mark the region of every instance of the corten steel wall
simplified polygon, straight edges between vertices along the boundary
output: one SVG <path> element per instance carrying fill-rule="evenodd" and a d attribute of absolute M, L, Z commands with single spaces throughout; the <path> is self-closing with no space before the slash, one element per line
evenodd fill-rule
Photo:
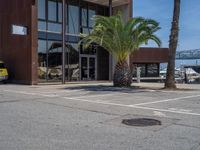
<path fill-rule="evenodd" d="M 130 64 L 137 63 L 167 63 L 168 61 L 168 57 L 169 49 L 167 48 L 140 48 L 140 49 L 132 53 L 130 57 Z"/>
<path fill-rule="evenodd" d="M 9 72 L 9 77 L 12 82 L 26 84 L 37 84 L 37 10 L 35 0 L 1 0 L 0 5 L 0 57 L 6 64 L 8 68 Z M 12 35 L 11 32 L 12 24 L 22 26 L 28 27 L 28 35 Z"/>

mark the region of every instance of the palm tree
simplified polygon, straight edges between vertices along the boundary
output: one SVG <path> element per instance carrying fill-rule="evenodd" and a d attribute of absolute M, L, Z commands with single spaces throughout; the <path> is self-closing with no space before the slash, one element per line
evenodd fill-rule
<path fill-rule="evenodd" d="M 175 79 L 175 63 L 176 51 L 178 42 L 179 30 L 179 24 L 180 8 L 180 0 L 174 0 L 174 9 L 172 25 L 170 37 L 169 46 L 169 58 L 167 70 L 166 82 L 165 83 L 165 88 L 171 89 L 175 89 L 176 88 Z"/>
<path fill-rule="evenodd" d="M 95 25 L 92 31 L 89 35 L 85 35 L 79 44 L 83 44 L 83 47 L 86 48 L 94 43 L 101 46 L 113 55 L 117 61 L 115 68 L 113 80 L 114 86 L 123 87 L 127 87 L 131 86 L 132 80 L 132 74 L 127 60 L 130 54 L 134 51 L 138 49 L 143 44 L 147 44 L 149 40 L 153 40 L 159 46 L 161 45 L 161 41 L 154 33 L 160 29 L 159 24 L 155 21 L 151 19 L 145 19 L 140 17 L 131 19 L 125 23 L 120 13 L 115 16 L 105 17 L 107 16 L 96 16 L 93 18 L 95 21 Z"/>

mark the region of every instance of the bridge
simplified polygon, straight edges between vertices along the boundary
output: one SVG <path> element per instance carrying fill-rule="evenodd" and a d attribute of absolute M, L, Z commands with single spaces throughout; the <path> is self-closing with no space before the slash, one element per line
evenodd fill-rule
<path fill-rule="evenodd" d="M 189 50 L 177 51 L 176 55 L 176 59 L 200 59 L 200 49 L 192 49 L 194 50 Z"/>

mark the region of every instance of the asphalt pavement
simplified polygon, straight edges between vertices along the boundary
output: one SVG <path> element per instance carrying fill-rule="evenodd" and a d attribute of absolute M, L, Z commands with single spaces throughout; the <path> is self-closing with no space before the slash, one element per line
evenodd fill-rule
<path fill-rule="evenodd" d="M 91 84 L 48 85 L 27 86 L 25 85 L 0 85 L 0 150 L 200 150 L 200 85 L 178 85 L 182 90 L 170 91 L 162 89 L 163 84 L 152 84 L 146 83 L 134 84 L 134 87 L 130 89 L 124 88 L 113 88 L 110 83 Z M 154 126 L 150 126 L 150 122 L 144 122 L 143 126 L 129 126 L 121 123 L 125 119 L 152 119 L 160 122 L 160 124 Z"/>

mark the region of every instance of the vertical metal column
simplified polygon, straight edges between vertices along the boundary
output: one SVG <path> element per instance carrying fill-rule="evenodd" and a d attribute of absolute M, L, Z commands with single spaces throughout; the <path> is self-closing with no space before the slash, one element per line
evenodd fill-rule
<path fill-rule="evenodd" d="M 65 57 L 66 47 L 65 43 L 66 39 L 65 38 L 66 28 L 66 24 L 65 9 L 65 0 L 62 0 L 62 84 L 65 84 Z"/>
<path fill-rule="evenodd" d="M 109 80 L 112 80 L 113 76 L 112 77 L 113 73 L 113 59 L 111 54 L 109 54 Z M 112 0 L 109 0 L 109 16 L 112 16 L 113 15 L 112 8 Z"/>
<path fill-rule="evenodd" d="M 109 16 L 112 16 L 112 0 L 109 0 Z"/>

